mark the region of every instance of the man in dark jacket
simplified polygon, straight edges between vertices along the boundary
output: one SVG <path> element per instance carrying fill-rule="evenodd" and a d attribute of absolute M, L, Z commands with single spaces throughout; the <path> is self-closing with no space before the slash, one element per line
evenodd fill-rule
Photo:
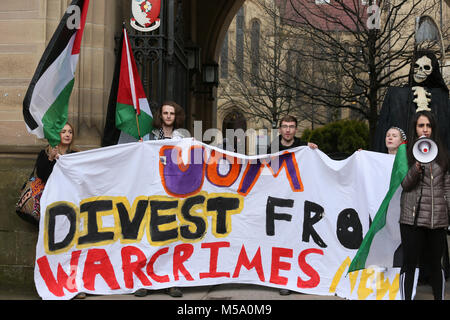
<path fill-rule="evenodd" d="M 316 149 L 319 147 L 317 145 L 311 142 L 306 143 L 297 137 L 295 135 L 297 131 L 297 119 L 292 116 L 288 115 L 283 117 L 280 121 L 279 132 L 280 134 L 278 138 L 273 140 L 267 151 L 268 154 L 293 148 L 300 146 L 304 146 L 308 145 L 311 149 Z M 282 295 L 288 295 L 292 292 L 287 289 L 280 289 L 279 294 Z"/>
<path fill-rule="evenodd" d="M 286 150 L 292 148 L 300 146 L 304 146 L 308 145 L 310 148 L 315 149 L 319 147 L 311 142 L 305 143 L 295 136 L 297 131 L 297 119 L 292 116 L 288 115 L 283 117 L 280 121 L 279 132 L 280 133 L 279 137 L 272 142 L 267 151 L 268 154 Z"/>

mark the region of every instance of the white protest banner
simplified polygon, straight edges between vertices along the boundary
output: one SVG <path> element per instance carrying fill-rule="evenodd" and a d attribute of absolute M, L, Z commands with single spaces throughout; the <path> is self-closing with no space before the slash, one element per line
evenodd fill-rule
<path fill-rule="evenodd" d="M 70 299 L 80 292 L 104 295 L 133 293 L 140 288 L 159 289 L 175 286 L 198 286 L 228 283 L 246 283 L 287 289 L 308 294 L 335 295 L 351 299 L 399 299 L 398 269 L 381 270 L 370 268 L 347 274 L 348 267 L 387 191 L 394 157 L 390 155 L 365 151 L 356 152 L 346 160 L 334 161 L 319 150 L 301 147 L 273 156 L 245 156 L 226 152 L 191 139 L 182 139 L 124 144 L 62 156 L 57 162 L 41 199 L 41 221 L 36 253 L 35 282 L 39 295 L 44 299 Z"/>

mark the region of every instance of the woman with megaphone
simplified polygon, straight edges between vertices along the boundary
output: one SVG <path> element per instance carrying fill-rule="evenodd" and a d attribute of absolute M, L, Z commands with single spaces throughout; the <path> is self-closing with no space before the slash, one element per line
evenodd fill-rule
<path fill-rule="evenodd" d="M 443 253 L 446 248 L 446 233 L 449 221 L 448 215 L 450 208 L 450 184 L 449 161 L 446 149 L 441 143 L 439 132 L 434 115 L 428 111 L 420 111 L 415 114 L 409 127 L 407 153 L 408 165 L 409 169 L 402 183 L 403 192 L 401 196 L 400 229 L 403 252 L 403 262 L 400 274 L 400 289 L 403 300 L 411 300 L 416 268 L 418 264 L 420 253 L 425 249 L 429 254 L 427 263 L 430 267 L 430 282 L 435 300 L 442 300 L 444 296 L 445 280 L 441 262 Z M 418 148 L 416 141 L 423 137 L 429 138 L 429 145 L 438 150 L 434 159 L 424 156 L 416 160 L 413 150 Z M 428 153 L 422 145 L 423 153 Z"/>

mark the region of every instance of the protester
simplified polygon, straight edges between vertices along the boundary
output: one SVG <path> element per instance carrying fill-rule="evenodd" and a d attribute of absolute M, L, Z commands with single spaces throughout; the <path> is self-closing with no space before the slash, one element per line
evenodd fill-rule
<path fill-rule="evenodd" d="M 305 143 L 299 138 L 295 136 L 297 132 L 298 127 L 297 120 L 294 116 L 286 115 L 280 120 L 279 129 L 279 134 L 278 138 L 274 140 L 268 148 L 267 152 L 268 154 L 286 150 L 292 148 L 300 146 L 308 146 L 312 149 L 316 149 L 319 147 L 317 145 L 311 142 Z M 280 289 L 279 292 L 280 295 L 290 295 L 291 291 L 287 289 Z"/>
<path fill-rule="evenodd" d="M 274 140 L 268 148 L 267 152 L 268 154 L 286 150 L 292 148 L 300 146 L 304 146 L 308 145 L 311 149 L 317 149 L 318 147 L 317 145 L 311 142 L 305 143 L 299 138 L 295 136 L 298 128 L 297 125 L 297 120 L 294 116 L 288 115 L 283 117 L 280 121 L 279 132 L 278 140 Z"/>
<path fill-rule="evenodd" d="M 387 130 L 385 137 L 385 145 L 389 154 L 397 155 L 396 154 L 398 149 L 401 144 L 405 142 L 407 138 L 405 133 L 401 128 L 393 126 Z M 360 148 L 356 151 L 361 151 L 364 149 Z"/>
<path fill-rule="evenodd" d="M 176 103 L 172 101 L 165 101 L 162 105 L 157 111 L 154 118 L 153 123 L 153 129 L 150 135 L 150 140 L 173 139 L 180 139 L 184 137 L 180 130 L 178 130 L 184 126 L 185 117 L 185 113 L 183 109 Z"/>
<path fill-rule="evenodd" d="M 185 115 L 184 110 L 176 103 L 172 101 L 165 101 L 157 111 L 154 118 L 153 123 L 154 128 L 150 134 L 150 140 L 175 139 L 181 139 L 184 137 L 180 129 L 184 125 Z M 171 287 L 165 291 L 172 297 L 182 297 L 183 295 L 181 289 L 177 287 Z M 137 297 L 143 297 L 147 295 L 147 289 L 142 288 L 133 293 Z"/>
<path fill-rule="evenodd" d="M 388 153 L 391 154 L 395 155 L 400 145 L 405 142 L 407 137 L 406 136 L 405 132 L 400 128 L 396 127 L 391 127 L 386 133 L 385 142 Z"/>
<path fill-rule="evenodd" d="M 74 144 L 74 128 L 68 121 L 60 132 L 60 143 L 55 147 L 48 146 L 44 149 L 40 151 L 36 163 L 36 173 L 37 177 L 41 179 L 45 183 L 46 183 L 53 170 L 55 164 L 57 159 L 62 155 L 73 153 L 79 151 Z M 76 294 L 75 299 L 83 299 L 86 297 L 86 293 L 82 293 Z"/>
<path fill-rule="evenodd" d="M 401 195 L 400 230 L 403 253 L 403 262 L 400 277 L 400 286 L 402 298 L 406 300 L 411 300 L 415 273 L 421 250 L 428 250 L 427 258 L 430 269 L 430 282 L 435 300 L 443 300 L 445 279 L 441 261 L 446 245 L 446 232 L 448 225 L 448 211 L 450 207 L 450 184 L 449 161 L 446 149 L 441 142 L 435 118 L 431 112 L 422 111 L 415 114 L 411 122 L 408 140 L 407 154 L 409 170 L 402 183 L 403 190 Z M 414 143 L 420 136 L 425 136 L 436 142 L 439 151 L 436 159 L 424 165 L 415 159 L 412 152 Z"/>
<path fill-rule="evenodd" d="M 59 156 L 79 151 L 74 145 L 74 132 L 73 127 L 68 121 L 63 128 L 60 133 L 60 137 L 61 141 L 54 149 L 50 145 L 45 149 L 41 150 L 38 156 L 36 163 L 36 175 L 45 183 L 48 179 Z"/>

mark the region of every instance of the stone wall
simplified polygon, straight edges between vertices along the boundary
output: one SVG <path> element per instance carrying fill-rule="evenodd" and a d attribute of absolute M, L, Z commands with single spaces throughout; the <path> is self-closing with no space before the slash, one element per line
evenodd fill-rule
<path fill-rule="evenodd" d="M 0 153 L 11 153 L 18 152 L 22 148 L 40 148 L 44 142 L 27 132 L 23 119 L 22 110 L 22 103 L 32 77 L 45 49 L 70 2 L 69 0 L 15 0 L 15 1 L 0 1 L 0 27 L 2 31 L 0 35 L 0 109 Z M 99 146 L 104 123 L 109 92 L 113 75 L 115 58 L 114 49 L 115 45 L 114 35 L 120 31 L 124 1 L 94 0 L 90 2 L 87 20 L 84 32 L 81 53 L 75 76 L 75 83 L 69 106 L 69 121 L 74 125 L 79 144 L 87 148 Z"/>
<path fill-rule="evenodd" d="M 0 1 L 0 66 L 0 161 L 0 188 L 3 196 L 0 201 L 0 293 L 11 292 L 35 292 L 33 276 L 34 271 L 35 249 L 37 238 L 37 228 L 20 219 L 16 214 L 14 208 L 21 187 L 33 168 L 37 152 L 45 146 L 46 142 L 35 137 L 27 132 L 22 113 L 22 103 L 31 78 L 43 53 L 68 5 L 71 0 L 14 0 L 16 1 Z M 120 30 L 123 1 L 95 0 L 90 2 L 87 20 L 83 38 L 82 51 L 75 76 L 75 86 L 71 96 L 69 108 L 69 120 L 75 126 L 76 144 L 83 149 L 98 147 L 104 124 L 106 109 L 115 61 L 114 46 L 114 34 Z"/>
<path fill-rule="evenodd" d="M 33 276 L 34 272 L 35 249 L 37 241 L 38 232 L 38 228 L 20 219 L 15 212 L 15 205 L 21 187 L 30 174 L 33 168 L 36 155 L 27 157 L 23 157 L 0 158 L 0 193 L 2 196 L 0 199 L 0 292 L 30 293 L 35 291 Z"/>

